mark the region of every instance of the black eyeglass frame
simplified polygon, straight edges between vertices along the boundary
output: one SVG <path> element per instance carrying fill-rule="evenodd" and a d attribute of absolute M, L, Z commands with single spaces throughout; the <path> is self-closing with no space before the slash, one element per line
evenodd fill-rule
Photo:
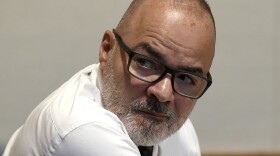
<path fill-rule="evenodd" d="M 170 73 L 172 76 L 172 80 L 171 78 L 173 91 L 174 91 L 180 95 L 193 99 L 197 99 L 201 97 L 207 90 L 211 85 L 212 83 L 212 77 L 209 71 L 207 74 L 207 77 L 205 77 L 190 71 L 183 71 L 176 69 L 170 67 L 159 61 L 144 55 L 134 51 L 127 46 L 123 41 L 121 37 L 116 31 L 117 30 L 113 29 L 113 32 L 117 41 L 122 49 L 128 54 L 129 58 L 127 66 L 127 69 L 129 73 L 138 79 L 139 79 L 145 82 L 151 83 L 155 83 L 159 81 L 168 73 Z M 163 66 L 165 69 L 165 70 L 161 76 L 157 79 L 151 82 L 143 79 L 137 76 L 130 72 L 129 68 L 133 57 L 135 54 L 140 55 L 156 62 Z M 174 84 L 175 75 L 182 73 L 192 75 L 200 78 L 206 81 L 207 81 L 207 83 L 203 91 L 202 92 L 199 96 L 192 96 L 184 94 L 179 92 L 175 89 Z"/>

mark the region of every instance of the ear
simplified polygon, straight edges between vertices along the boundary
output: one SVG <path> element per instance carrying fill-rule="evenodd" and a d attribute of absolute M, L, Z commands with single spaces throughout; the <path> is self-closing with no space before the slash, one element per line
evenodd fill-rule
<path fill-rule="evenodd" d="M 114 46 L 115 40 L 114 33 L 113 35 L 112 31 L 107 30 L 104 34 L 102 40 L 99 51 L 99 61 L 102 72 L 107 66 L 107 60 L 108 62 L 110 52 L 112 52 Z"/>

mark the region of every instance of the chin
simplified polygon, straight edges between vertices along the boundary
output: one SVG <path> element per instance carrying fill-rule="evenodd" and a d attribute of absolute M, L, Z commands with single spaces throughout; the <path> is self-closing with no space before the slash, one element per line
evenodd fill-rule
<path fill-rule="evenodd" d="M 142 146 L 150 146 L 155 145 L 162 141 L 179 129 L 175 124 L 168 123 L 167 121 L 163 121 L 156 119 L 137 114 L 138 115 L 129 115 L 123 118 L 122 119 L 123 124 L 124 124 L 129 135 L 132 140 L 137 146 L 141 145 Z"/>

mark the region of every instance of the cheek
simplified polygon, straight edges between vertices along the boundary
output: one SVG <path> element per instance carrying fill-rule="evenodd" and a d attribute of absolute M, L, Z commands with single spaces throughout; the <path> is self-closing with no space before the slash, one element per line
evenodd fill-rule
<path fill-rule="evenodd" d="M 133 100 L 146 97 L 147 93 L 146 92 L 149 85 L 149 84 L 138 79 L 133 76 L 129 73 L 128 72 L 129 76 L 129 80 L 127 84 L 127 85 L 129 88 L 129 94 L 132 96 L 130 96 Z"/>
<path fill-rule="evenodd" d="M 113 71 L 115 76 L 116 82 L 117 84 L 115 85 L 123 85 L 126 80 L 128 79 L 127 66 L 127 59 L 128 59 L 124 53 L 119 50 L 119 48 L 118 47 L 113 55 L 112 60 Z"/>
<path fill-rule="evenodd" d="M 146 94 L 145 89 L 146 91 L 147 86 L 148 85 L 144 82 L 136 78 L 130 74 L 127 68 L 127 64 L 117 58 L 115 58 L 113 67 L 115 78 L 115 84 L 121 93 L 121 94 L 125 100 L 126 99 L 129 102 L 134 100 L 145 96 Z"/>
<path fill-rule="evenodd" d="M 179 118 L 180 119 L 188 117 L 193 109 L 195 105 L 197 100 L 190 99 L 183 97 L 175 101 L 175 109 Z"/>

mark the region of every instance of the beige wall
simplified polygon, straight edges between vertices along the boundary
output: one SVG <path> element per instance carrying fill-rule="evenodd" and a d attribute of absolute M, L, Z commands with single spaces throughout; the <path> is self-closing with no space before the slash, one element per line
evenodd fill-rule
<path fill-rule="evenodd" d="M 193 113 L 192 118 L 199 136 L 201 145 L 204 151 L 272 151 L 276 150 L 280 151 L 280 138 L 278 133 L 280 132 L 280 93 L 278 89 L 280 86 L 279 78 L 280 56 L 280 31 L 279 33 L 280 14 L 279 9 L 280 1 L 276 0 L 212 0 L 210 3 L 216 18 L 217 30 L 217 43 L 216 56 L 212 71 L 214 79 L 214 84 L 205 97 L 201 99 Z"/>
<path fill-rule="evenodd" d="M 278 90 L 280 86 L 280 74 L 279 70 L 280 64 L 280 35 L 279 31 L 280 23 L 280 1 L 276 0 L 209 0 L 216 20 L 217 30 L 217 49 L 215 61 L 213 65 L 212 72 L 214 79 L 214 84 L 202 99 L 198 103 L 191 117 L 198 133 L 202 150 L 207 151 L 271 151 L 280 149 L 280 112 L 280 94 Z M 22 124 L 32 109 L 44 98 L 78 70 L 98 60 L 98 46 L 104 30 L 113 28 L 131 0 L 81 0 L 77 1 L 73 0 L 50 0 L 46 1 L 40 0 L 0 0 L 0 7 L 0 117 L 0 144 L 5 145 L 11 134 Z"/>

